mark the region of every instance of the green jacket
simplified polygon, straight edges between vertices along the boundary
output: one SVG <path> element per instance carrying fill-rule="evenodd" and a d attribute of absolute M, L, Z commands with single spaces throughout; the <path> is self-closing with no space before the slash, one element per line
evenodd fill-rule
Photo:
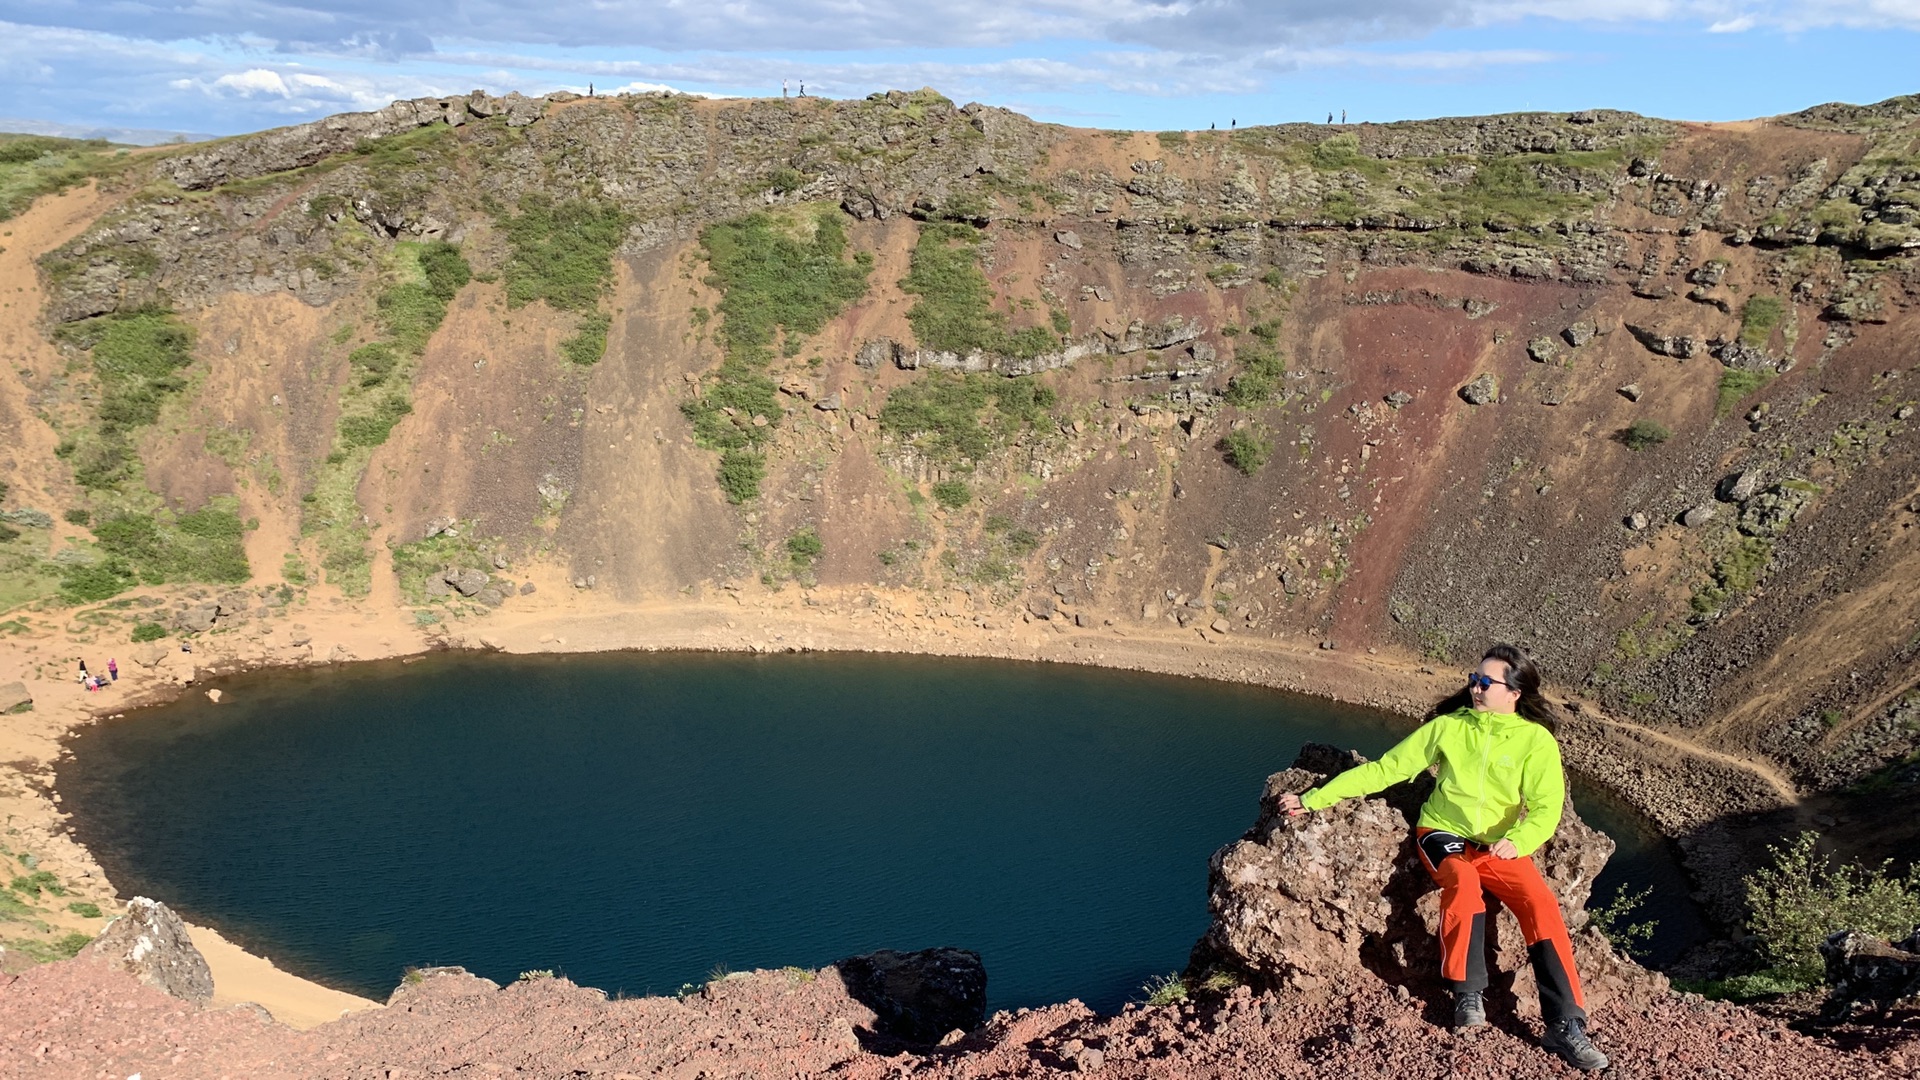
<path fill-rule="evenodd" d="M 1422 808 L 1418 826 L 1453 833 L 1486 845 L 1503 838 L 1512 841 L 1521 856 L 1529 856 L 1552 836 L 1559 823 L 1565 802 L 1565 784 L 1559 748 L 1549 729 L 1515 714 L 1496 714 L 1465 708 L 1429 721 L 1379 759 L 1348 770 L 1301 796 L 1307 810 L 1322 810 L 1346 798 L 1364 796 L 1409 779 L 1438 761 L 1440 766 L 1436 787 Z"/>

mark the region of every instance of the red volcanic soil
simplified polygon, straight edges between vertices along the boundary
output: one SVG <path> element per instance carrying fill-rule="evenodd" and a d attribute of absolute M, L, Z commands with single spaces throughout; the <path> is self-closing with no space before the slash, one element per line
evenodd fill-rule
<path fill-rule="evenodd" d="M 1112 1077 L 1527 1078 L 1577 1075 L 1536 1048 L 1537 1024 L 1496 1016 L 1494 1027 L 1461 1037 L 1444 1030 L 1440 1007 L 1369 985 L 1344 996 L 1309 998 L 1257 994 L 1245 989 L 1203 1002 L 1160 1007 L 1131 1006 L 1118 1016 L 1100 1017 L 1076 1003 L 998 1014 L 982 1029 L 931 1050 L 909 1051 L 870 1036 L 873 1013 L 848 996 L 836 970 L 756 972 L 730 976 L 687 998 L 612 999 L 562 979 L 535 978 L 502 989 L 453 969 L 438 969 L 397 989 L 389 1005 L 304 1032 L 283 1027 L 252 1006 L 205 1010 L 167 996 L 100 962 L 84 958 L 37 967 L 0 985 L 0 1076 L 22 1080 L 277 1078 L 360 1080 L 442 1077 L 598 1078 L 683 1077 L 1014 1078 L 1093 1072 Z M 1899 1009 L 1880 1027 L 1847 1029 L 1839 1039 L 1811 1037 L 1745 1008 L 1675 996 L 1644 1011 L 1599 1011 L 1590 1026 L 1595 1040 L 1615 1061 L 1610 1075 L 1633 1078 L 1739 1076 L 1742 1080 L 1907 1077 L 1920 1073 L 1920 1012 Z"/>

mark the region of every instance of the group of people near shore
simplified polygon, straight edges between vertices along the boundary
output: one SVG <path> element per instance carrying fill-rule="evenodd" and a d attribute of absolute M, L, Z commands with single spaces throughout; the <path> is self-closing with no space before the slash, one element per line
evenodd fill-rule
<path fill-rule="evenodd" d="M 83 688 L 89 692 L 95 692 L 118 680 L 119 670 L 116 658 L 110 657 L 107 662 L 107 675 L 90 674 L 84 657 L 78 660 L 79 680 Z"/>
<path fill-rule="evenodd" d="M 1571 942 L 1558 902 L 1530 857 L 1554 835 L 1565 807 L 1566 787 L 1551 705 L 1540 693 L 1541 676 L 1534 662 L 1520 649 L 1504 643 L 1491 645 L 1463 688 L 1436 705 L 1422 726 L 1376 761 L 1354 767 L 1303 793 L 1282 795 L 1281 806 L 1291 817 L 1327 809 L 1344 799 L 1374 794 L 1437 765 L 1436 785 L 1421 810 L 1415 829 L 1415 846 L 1423 865 L 1441 889 L 1441 975 L 1453 988 L 1453 1028 L 1467 1031 L 1488 1024 L 1483 996 L 1489 982 L 1486 959 L 1486 894 L 1490 893 L 1517 917 L 1527 946 L 1546 1029 L 1541 1046 L 1580 1070 L 1604 1070 L 1609 1062 L 1585 1034 L 1586 1013 Z"/>

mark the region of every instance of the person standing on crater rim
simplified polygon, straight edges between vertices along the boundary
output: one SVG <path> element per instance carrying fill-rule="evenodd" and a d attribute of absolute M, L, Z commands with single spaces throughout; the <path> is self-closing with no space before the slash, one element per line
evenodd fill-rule
<path fill-rule="evenodd" d="M 1580 1070 L 1602 1070 L 1609 1062 L 1583 1031 L 1586 1016 L 1571 943 L 1558 903 L 1530 856 L 1555 834 L 1567 796 L 1559 749 L 1551 730 L 1553 710 L 1540 692 L 1539 670 L 1522 650 L 1502 642 L 1489 648 L 1464 688 L 1436 705 L 1425 724 L 1378 760 L 1348 770 L 1302 795 L 1283 794 L 1280 804 L 1290 816 L 1325 809 L 1344 799 L 1368 795 L 1409 779 L 1433 765 L 1439 765 L 1436 786 L 1420 811 L 1415 840 L 1424 866 L 1441 887 L 1441 974 L 1454 986 L 1456 1031 L 1480 1027 L 1487 1023 L 1482 995 L 1488 984 L 1485 953 L 1485 892 L 1490 892 L 1516 915 L 1527 943 L 1547 1031 L 1542 1046 Z"/>

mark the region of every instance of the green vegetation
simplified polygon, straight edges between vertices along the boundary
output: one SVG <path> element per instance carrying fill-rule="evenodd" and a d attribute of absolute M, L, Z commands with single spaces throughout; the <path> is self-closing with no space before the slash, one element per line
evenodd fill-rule
<path fill-rule="evenodd" d="M 88 603 L 107 599 L 139 583 L 139 579 L 135 571 L 121 560 L 109 559 L 95 564 L 70 566 L 64 569 L 59 586 L 59 594 L 62 600 L 70 604 Z"/>
<path fill-rule="evenodd" d="M 909 274 L 898 282 L 903 290 L 919 297 L 907 316 L 921 347 L 964 355 L 974 351 L 1030 359 L 1061 348 L 1061 337 L 1049 326 L 1032 326 L 1009 331 L 1006 314 L 992 307 L 994 293 L 979 265 L 977 246 L 983 235 L 969 224 L 931 223 L 922 227 L 911 258 Z"/>
<path fill-rule="evenodd" d="M 1774 544 L 1768 538 L 1743 537 L 1718 558 L 1711 570 L 1712 583 L 1697 588 L 1690 600 L 1692 610 L 1704 614 L 1720 610 L 1731 599 L 1751 589 L 1764 573 L 1771 559 Z"/>
<path fill-rule="evenodd" d="M 1849 929 L 1898 940 L 1920 925 L 1920 867 L 1910 868 L 1905 877 L 1893 877 L 1890 860 L 1875 868 L 1852 864 L 1836 866 L 1816 849 L 1818 833 L 1804 832 L 1783 847 L 1769 847 L 1774 861 L 1745 878 L 1746 898 L 1752 913 L 1748 924 L 1778 977 L 1818 983 L 1824 966 L 1817 947 L 1833 932 Z"/>
<path fill-rule="evenodd" d="M 235 512 L 233 500 L 226 497 L 190 514 L 174 515 L 162 510 L 157 514 L 122 512 L 102 521 L 95 530 L 100 549 L 126 565 L 145 583 L 186 582 L 235 583 L 245 582 L 250 575 L 243 542 L 245 527 Z"/>
<path fill-rule="evenodd" d="M 781 353 L 797 354 L 800 338 L 817 332 L 847 305 L 865 294 L 872 256 L 864 251 L 847 258 L 845 234 L 836 212 L 810 207 L 794 215 L 755 214 L 709 227 L 700 236 L 711 270 L 708 283 L 722 292 L 720 338 L 726 358 L 698 396 L 681 404 L 701 446 L 722 451 L 718 480 L 730 501 L 738 503 L 757 497 L 766 466 L 760 448 L 784 414 L 776 399 L 777 383 L 766 372 L 774 361 L 776 340 L 783 338 Z"/>
<path fill-rule="evenodd" d="M 1719 380 L 1715 411 L 1716 417 L 1722 417 L 1733 411 L 1741 401 L 1773 378 L 1773 372 L 1726 368 L 1722 370 Z"/>
<path fill-rule="evenodd" d="M 814 527 L 806 526 L 792 533 L 785 542 L 785 548 L 790 566 L 793 572 L 797 574 L 808 572 L 824 550 L 822 541 Z"/>
<path fill-rule="evenodd" d="M 962 375 L 936 372 L 892 392 L 879 415 L 882 429 L 917 448 L 938 463 L 968 466 L 984 459 L 1013 435 L 1048 420 L 1057 399 L 1054 391 L 1034 377 L 1008 378 L 978 373 Z"/>
<path fill-rule="evenodd" d="M 43 891 L 57 897 L 66 895 L 67 891 L 59 882 L 55 874 L 49 871 L 36 871 L 27 875 L 14 877 L 8 886 L 11 890 L 38 899 Z"/>
<path fill-rule="evenodd" d="M 86 918 L 99 918 L 103 915 L 100 908 L 96 903 L 85 901 L 72 901 L 67 906 L 67 910 Z"/>
<path fill-rule="evenodd" d="M 572 363 L 582 366 L 590 366 L 596 363 L 604 356 L 611 323 L 611 316 L 597 312 L 583 316 L 575 333 L 561 343 L 562 354 Z"/>
<path fill-rule="evenodd" d="M 426 586 L 448 569 L 475 569 L 491 575 L 493 569 L 491 560 L 464 531 L 458 536 L 439 535 L 411 543 L 392 545 L 392 565 L 402 593 L 409 604 L 422 605 L 430 602 Z M 448 596 L 448 600 L 457 600 L 458 596 Z"/>
<path fill-rule="evenodd" d="M 1784 315 L 1785 309 L 1781 299 L 1770 295 L 1754 295 L 1745 302 L 1742 309 L 1742 324 L 1739 337 L 1741 344 L 1756 348 L 1763 347 Z"/>
<path fill-rule="evenodd" d="M 7 220 L 24 211 L 39 196 L 61 192 L 92 177 L 109 175 L 125 166 L 124 151 L 116 152 L 105 140 L 80 140 L 28 135 L 0 134 L 0 220 Z"/>
<path fill-rule="evenodd" d="M 968 504 L 972 499 L 972 489 L 963 479 L 948 479 L 933 483 L 931 490 L 934 499 L 942 506 L 951 510 L 957 510 Z"/>
<path fill-rule="evenodd" d="M 1184 1003 L 1194 995 L 1202 993 L 1225 994 L 1242 984 L 1241 980 L 1228 972 L 1214 971 L 1201 978 L 1196 978 L 1176 972 L 1151 979 L 1140 988 L 1143 1003 L 1150 1006 L 1164 1006 Z"/>
<path fill-rule="evenodd" d="M 93 936 L 80 932 L 71 932 L 51 941 L 32 939 L 11 939 L 5 944 L 8 950 L 19 953 L 35 963 L 45 963 L 72 958 L 93 941 Z"/>
<path fill-rule="evenodd" d="M 508 306 L 517 308 L 541 299 L 556 310 L 584 311 L 594 308 L 612 280 L 612 255 L 627 234 L 628 217 L 617 205 L 595 199 L 579 198 L 557 201 L 539 193 L 522 198 L 517 215 L 494 215 L 514 251 L 503 268 Z"/>
<path fill-rule="evenodd" d="M 1253 476 L 1271 457 L 1273 446 L 1272 440 L 1263 437 L 1253 426 L 1232 429 L 1220 442 L 1220 447 L 1228 463 L 1247 476 Z"/>
<path fill-rule="evenodd" d="M 130 433 L 157 420 L 163 401 L 187 386 L 181 370 L 192 362 L 193 334 L 168 310 L 150 308 L 128 313 L 117 313 L 65 324 L 55 331 L 55 340 L 89 352 L 100 389 L 96 424 L 69 437 L 56 452 L 71 462 L 77 484 L 92 490 L 118 490 L 135 475 L 139 466 Z"/>
<path fill-rule="evenodd" d="M 1624 888 L 1609 902 L 1588 912 L 1590 925 L 1597 929 L 1622 955 L 1642 961 L 1648 954 L 1647 948 L 1657 924 L 1656 920 L 1635 921 L 1635 917 L 1651 894 L 1651 887 L 1636 890 Z"/>
<path fill-rule="evenodd" d="M 1804 991 L 1820 985 L 1822 981 L 1820 977 L 1802 972 L 1777 969 L 1769 969 L 1715 980 L 1673 980 L 1675 990 L 1700 994 L 1710 999 L 1738 1002 L 1750 1002 Z"/>
<path fill-rule="evenodd" d="M 91 519 L 91 512 L 84 508 L 71 508 L 63 513 L 63 519 L 69 523 L 81 526 L 89 526 Z"/>
<path fill-rule="evenodd" d="M 1646 450 L 1659 445 L 1671 439 L 1672 431 L 1654 420 L 1639 419 L 1616 433 L 1615 438 L 1630 449 L 1636 451 Z"/>
<path fill-rule="evenodd" d="M 1232 377 L 1224 396 L 1228 403 L 1243 408 L 1251 408 L 1266 404 L 1280 391 L 1285 374 L 1285 362 L 1275 344 L 1278 335 L 1279 319 L 1268 321 L 1249 327 L 1253 340 L 1235 343 L 1235 355 L 1242 365 L 1241 371 Z"/>
<path fill-rule="evenodd" d="M 131 634 L 131 641 L 135 643 L 144 643 L 162 639 L 166 636 L 167 632 L 164 626 L 158 623 L 142 622 L 136 624 Z"/>
<path fill-rule="evenodd" d="M 383 289 L 376 299 L 376 312 L 384 339 L 364 344 L 348 354 L 351 377 L 343 391 L 334 445 L 318 473 L 313 490 L 304 497 L 302 534 L 317 536 L 328 580 L 350 595 L 364 595 L 371 585 L 370 556 L 365 547 L 370 534 L 357 501 L 357 486 L 374 449 L 388 441 L 395 426 L 412 412 L 410 387 L 420 356 L 443 321 L 450 302 L 471 279 L 471 270 L 459 248 L 441 241 L 396 244 Z M 298 565 L 300 583 L 305 583 L 305 565 Z"/>

